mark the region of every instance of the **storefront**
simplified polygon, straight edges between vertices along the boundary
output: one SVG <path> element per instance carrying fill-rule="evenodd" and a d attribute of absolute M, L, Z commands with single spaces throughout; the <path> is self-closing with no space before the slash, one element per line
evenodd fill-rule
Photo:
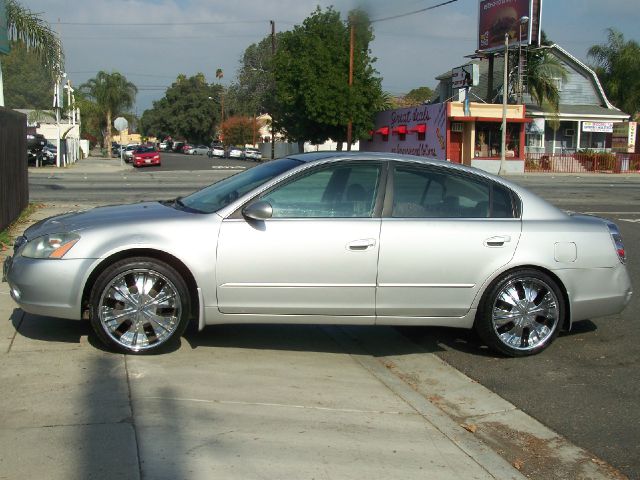
<path fill-rule="evenodd" d="M 448 102 L 432 105 L 426 105 L 380 112 L 376 118 L 376 125 L 369 140 L 360 143 L 360 150 L 408 154 L 435 158 L 476 167 L 496 174 L 500 167 L 501 143 L 502 105 L 476 103 L 470 102 L 468 115 L 464 115 L 464 105 L 460 102 Z M 531 120 L 524 118 L 524 107 L 520 105 L 507 105 L 506 170 L 511 173 L 524 172 L 524 158 L 525 124 Z"/>

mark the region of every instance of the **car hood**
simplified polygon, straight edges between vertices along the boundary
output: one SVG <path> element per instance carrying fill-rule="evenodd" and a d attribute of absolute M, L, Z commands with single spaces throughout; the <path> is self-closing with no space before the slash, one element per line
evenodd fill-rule
<path fill-rule="evenodd" d="M 79 231 L 94 227 L 107 227 L 111 225 L 124 225 L 128 223 L 140 224 L 141 222 L 172 219 L 193 215 L 187 212 L 173 208 L 163 203 L 157 202 L 142 202 L 134 204 L 98 207 L 89 210 L 67 213 L 47 218 L 31 226 L 24 232 L 24 236 L 29 239 L 48 234 L 57 233 Z"/>

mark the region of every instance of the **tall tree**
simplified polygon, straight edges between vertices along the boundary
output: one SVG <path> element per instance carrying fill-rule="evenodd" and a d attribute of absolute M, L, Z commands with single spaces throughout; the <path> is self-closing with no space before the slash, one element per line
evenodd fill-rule
<path fill-rule="evenodd" d="M 415 88 L 410 91 L 406 94 L 402 100 L 403 106 L 409 107 L 423 104 L 428 101 L 432 99 L 434 95 L 434 91 L 430 88 L 426 86 Z"/>
<path fill-rule="evenodd" d="M 369 45 L 373 38 L 373 32 L 367 16 L 361 11 L 352 11 L 349 16 L 350 24 L 343 22 L 339 13 L 330 7 L 323 11 L 318 7 L 303 23 L 292 30 L 281 34 L 273 64 L 276 92 L 269 109 L 273 115 L 276 129 L 284 131 L 289 138 L 300 143 L 307 141 L 319 143 L 331 138 L 339 142 L 346 140 L 346 131 L 349 120 L 353 122 L 354 138 L 362 137 L 372 128 L 374 113 L 380 109 L 383 99 L 380 81 L 373 66 L 375 60 L 369 56 Z M 355 26 L 355 36 L 353 72 L 353 86 L 349 88 L 349 50 L 350 25 Z"/>
<path fill-rule="evenodd" d="M 6 106 L 13 109 L 20 108 L 44 110 L 51 109 L 54 80 L 50 73 L 43 65 L 39 55 L 28 49 L 24 43 L 19 41 L 11 41 L 11 52 L 3 59 L 5 102 Z"/>
<path fill-rule="evenodd" d="M 153 135 L 162 138 L 170 136 L 198 143 L 209 143 L 214 137 L 215 128 L 220 125 L 222 94 L 224 90 L 220 84 L 208 84 L 203 73 L 199 73 L 194 76 L 188 78 L 184 75 L 179 75 L 174 83 L 167 90 L 163 98 L 153 103 L 153 107 L 144 112 L 140 120 L 142 134 Z"/>
<path fill-rule="evenodd" d="M 272 41 L 270 35 L 256 44 L 252 44 L 245 49 L 237 74 L 237 81 L 232 84 L 229 89 L 229 108 L 237 113 L 245 115 L 254 115 L 267 112 L 269 100 L 275 93 L 272 69 Z"/>
<path fill-rule="evenodd" d="M 559 112 L 560 94 L 558 88 L 558 80 L 566 81 L 567 77 L 567 70 L 556 57 L 550 54 L 548 49 L 544 48 L 530 49 L 527 53 L 527 61 L 526 82 L 529 93 L 535 102 L 541 107 L 555 113 Z M 517 81 L 517 76 L 513 76 L 514 81 Z"/>
<path fill-rule="evenodd" d="M 137 87 L 132 83 L 127 80 L 125 76 L 117 72 L 108 73 L 103 71 L 99 71 L 96 76 L 80 86 L 79 90 L 96 102 L 99 109 L 103 114 L 106 122 L 106 128 L 105 147 L 108 157 L 111 158 L 112 124 L 112 119 L 123 113 L 132 107 L 135 100 L 135 96 L 137 92 Z"/>
<path fill-rule="evenodd" d="M 22 41 L 29 49 L 33 49 L 39 56 L 45 69 L 51 72 L 53 78 L 57 77 L 63 69 L 64 63 L 64 56 L 61 41 L 55 32 L 51 29 L 50 25 L 37 14 L 22 6 L 15 0 L 5 0 L 9 39 Z M 1 69 L 0 72 L 0 106 L 4 106 L 4 99 Z"/>
<path fill-rule="evenodd" d="M 588 51 L 588 55 L 595 63 L 595 70 L 609 99 L 619 108 L 633 116 L 640 112 L 640 45 L 634 40 L 625 41 L 624 34 L 612 28 L 608 28 L 607 43 L 592 46 Z"/>

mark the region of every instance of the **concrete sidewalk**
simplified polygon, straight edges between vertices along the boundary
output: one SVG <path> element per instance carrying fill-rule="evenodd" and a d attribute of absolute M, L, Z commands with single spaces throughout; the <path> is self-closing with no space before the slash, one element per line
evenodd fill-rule
<path fill-rule="evenodd" d="M 178 349 L 165 355 L 127 356 L 104 352 L 87 323 L 25 314 L 10 298 L 7 283 L 0 283 L 0 478 L 97 479 L 211 479 L 309 479 L 316 478 L 361 479 L 480 479 L 567 478 L 620 479 L 620 474 L 585 451 L 573 445 L 521 411 L 390 328 L 246 325 L 207 327 L 202 333 L 186 336 Z M 69 210 L 67 205 L 47 205 L 35 211 L 28 223 Z M 67 167 L 72 170 L 113 168 L 97 159 Z"/>

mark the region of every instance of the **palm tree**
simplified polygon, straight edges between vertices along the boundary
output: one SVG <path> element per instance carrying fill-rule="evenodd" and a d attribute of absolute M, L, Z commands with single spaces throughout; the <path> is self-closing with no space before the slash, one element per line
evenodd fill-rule
<path fill-rule="evenodd" d="M 640 110 L 640 45 L 634 40 L 625 41 L 623 33 L 609 27 L 608 32 L 607 44 L 593 45 L 588 52 L 588 56 L 595 61 L 595 70 L 602 83 L 608 97 L 615 105 L 632 116 Z"/>
<path fill-rule="evenodd" d="M 541 107 L 548 109 L 552 112 L 557 114 L 559 110 L 559 106 L 560 96 L 557 83 L 559 79 L 563 81 L 567 80 L 567 70 L 556 57 L 550 55 L 549 50 L 544 48 L 530 50 L 528 53 L 528 65 L 526 75 L 526 80 L 529 92 L 534 101 Z"/>
<path fill-rule="evenodd" d="M 54 78 L 58 77 L 64 66 L 64 56 L 61 42 L 56 32 L 52 30 L 48 23 L 37 14 L 22 6 L 15 0 L 5 0 L 9 40 L 20 40 L 29 48 L 38 53 L 44 65 L 51 73 Z M 0 106 L 4 106 L 4 100 L 1 71 L 0 72 Z"/>
<path fill-rule="evenodd" d="M 107 134 L 105 140 L 105 146 L 109 159 L 111 156 L 111 132 L 112 118 L 122 113 L 133 106 L 137 89 L 135 85 L 127 80 L 125 76 L 117 72 L 108 73 L 103 71 L 99 71 L 96 76 L 80 86 L 80 91 L 84 93 L 91 99 L 95 101 L 99 109 L 105 117 Z"/>

